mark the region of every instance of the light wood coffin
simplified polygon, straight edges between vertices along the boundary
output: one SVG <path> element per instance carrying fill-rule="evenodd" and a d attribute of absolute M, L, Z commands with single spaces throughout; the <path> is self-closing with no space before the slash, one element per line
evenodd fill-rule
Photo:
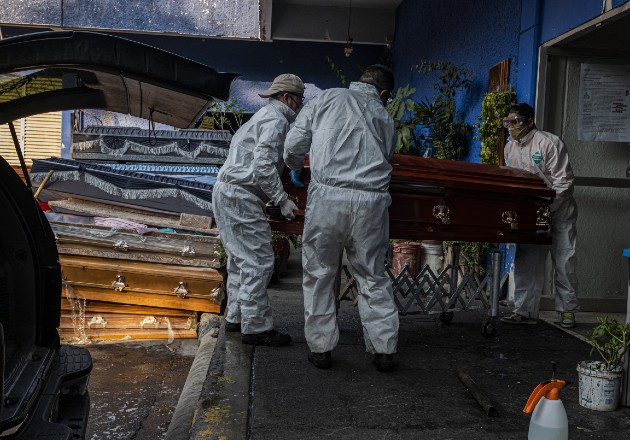
<path fill-rule="evenodd" d="M 129 304 L 111 303 L 100 301 L 81 299 L 75 299 L 70 298 L 62 300 L 61 304 L 62 314 L 72 314 L 79 315 L 81 310 L 94 314 L 105 314 L 118 313 L 127 315 L 146 316 L 162 316 L 166 317 L 177 316 L 196 316 L 195 312 L 181 310 L 168 308 L 144 306 Z"/>
<path fill-rule="evenodd" d="M 75 342 L 85 339 L 106 340 L 127 340 L 150 339 L 163 339 L 167 340 L 174 339 L 192 339 L 197 337 L 197 331 L 193 329 L 118 329 L 88 328 L 79 330 L 72 328 L 59 328 L 58 332 L 62 341 Z"/>
<path fill-rule="evenodd" d="M 190 266 L 219 268 L 221 243 L 218 237 L 180 233 L 154 232 L 140 234 L 132 230 L 119 230 L 95 225 L 51 222 L 51 226 L 55 234 L 59 254 L 66 254 L 148 262 Z"/>
<path fill-rule="evenodd" d="M 61 292 L 65 297 L 82 298 L 88 300 L 202 312 L 220 313 L 220 308 L 224 293 L 223 277 L 220 272 L 213 268 L 190 267 L 91 257 L 68 255 L 60 255 L 60 259 L 65 287 Z"/>
<path fill-rule="evenodd" d="M 389 209 L 391 239 L 474 241 L 547 244 L 551 242 L 549 231 L 549 207 L 556 194 L 536 175 L 513 168 L 395 154 L 392 160 L 393 171 L 389 190 L 392 197 L 392 203 Z M 279 220 L 277 209 L 269 209 L 269 218 L 273 230 L 289 233 L 301 234 L 306 203 L 306 190 L 294 187 L 286 172 L 283 179 L 285 189 L 296 201 L 301 210 L 293 221 Z M 302 174 L 302 181 L 308 186 L 310 174 L 307 167 Z"/>
<path fill-rule="evenodd" d="M 71 313 L 62 313 L 59 328 L 73 329 L 79 326 L 85 329 L 130 329 L 153 330 L 168 330 L 169 328 L 175 330 L 195 330 L 197 325 L 196 316 L 184 315 L 167 317 L 158 315 L 132 315 L 116 313 L 105 314 L 103 313 L 95 313 L 88 310 L 82 317 Z"/>
<path fill-rule="evenodd" d="M 80 297 L 76 291 L 72 290 L 73 297 L 63 298 L 61 304 L 61 316 L 58 332 L 64 341 L 75 342 L 90 339 L 114 340 L 196 338 L 196 332 L 198 324 L 198 313 L 193 311 L 113 303 L 89 300 Z"/>

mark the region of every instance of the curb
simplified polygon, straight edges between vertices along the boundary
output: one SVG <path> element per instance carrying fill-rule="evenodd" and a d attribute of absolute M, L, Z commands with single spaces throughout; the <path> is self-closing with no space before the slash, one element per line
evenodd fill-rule
<path fill-rule="evenodd" d="M 188 437 L 192 423 L 196 406 L 199 399 L 209 366 L 211 362 L 217 341 L 217 336 L 211 332 L 207 332 L 202 338 L 189 371 L 186 381 L 183 387 L 165 436 L 165 440 L 180 440 Z"/>
<path fill-rule="evenodd" d="M 218 440 L 223 439 L 247 439 L 249 404 L 249 394 L 253 351 L 254 347 L 241 343 L 240 333 L 230 334 L 225 332 L 225 326 L 223 318 L 219 334 L 206 374 L 207 374 L 195 406 L 190 429 L 185 436 L 173 437 L 179 439 L 185 438 Z"/>

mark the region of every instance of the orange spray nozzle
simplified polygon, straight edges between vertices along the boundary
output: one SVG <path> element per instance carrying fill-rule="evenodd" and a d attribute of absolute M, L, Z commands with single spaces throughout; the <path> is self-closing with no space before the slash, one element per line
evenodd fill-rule
<path fill-rule="evenodd" d="M 531 414 L 539 401 L 543 396 L 549 400 L 559 400 L 559 390 L 563 388 L 567 383 L 566 381 L 553 379 L 548 381 L 541 383 L 534 389 L 529 398 L 523 411 L 524 413 Z"/>

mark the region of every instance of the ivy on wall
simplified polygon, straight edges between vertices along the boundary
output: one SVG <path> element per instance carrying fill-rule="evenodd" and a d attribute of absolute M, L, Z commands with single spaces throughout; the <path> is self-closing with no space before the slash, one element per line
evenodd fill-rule
<path fill-rule="evenodd" d="M 498 160 L 498 148 L 503 148 L 499 144 L 500 134 L 503 129 L 502 120 L 511 106 L 516 102 L 516 93 L 511 87 L 507 90 L 490 92 L 483 97 L 481 113 L 475 125 L 478 131 L 478 135 L 474 139 L 481 140 L 480 164 L 497 164 Z"/>

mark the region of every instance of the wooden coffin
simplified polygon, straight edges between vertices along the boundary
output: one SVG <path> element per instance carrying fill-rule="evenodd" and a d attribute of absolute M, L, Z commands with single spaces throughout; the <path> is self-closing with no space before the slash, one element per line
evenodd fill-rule
<path fill-rule="evenodd" d="M 128 304 L 112 303 L 92 300 L 67 298 L 61 302 L 61 307 L 62 313 L 79 314 L 81 310 L 88 311 L 94 314 L 107 314 L 116 313 L 128 315 L 147 316 L 162 316 L 166 317 L 187 315 L 185 316 L 196 316 L 195 312 L 176 309 Z"/>
<path fill-rule="evenodd" d="M 170 228 L 180 230 L 201 232 L 210 235 L 218 235 L 218 229 L 212 227 L 212 217 L 206 216 L 201 216 L 184 213 L 175 214 L 173 213 L 162 213 L 130 208 L 87 200 L 76 199 L 70 198 L 71 199 L 51 200 L 47 203 L 55 212 L 85 216 L 111 218 L 119 218 L 160 228 Z"/>
<path fill-rule="evenodd" d="M 219 313 L 224 293 L 222 274 L 215 269 L 210 268 L 192 267 L 80 256 L 61 254 L 60 259 L 65 288 L 61 290 L 64 297 L 81 298 L 88 300 L 166 308 L 193 311 Z"/>
<path fill-rule="evenodd" d="M 146 234 L 140 234 L 132 230 L 116 230 L 107 227 L 85 224 L 60 223 L 52 221 L 51 226 L 55 234 L 59 253 L 75 255 L 96 256 L 104 258 L 114 258 L 126 260 L 183 265 L 190 266 L 219 268 L 221 243 L 218 237 L 180 233 L 151 232 Z"/>
<path fill-rule="evenodd" d="M 66 312 L 61 314 L 60 323 L 59 328 L 71 329 L 80 327 L 86 329 L 130 329 L 153 330 L 167 330 L 170 328 L 176 330 L 195 330 L 197 326 L 196 314 L 188 315 L 172 316 L 168 317 L 156 315 L 143 315 L 112 313 L 96 313 L 86 310 L 85 313 L 80 315 Z"/>
<path fill-rule="evenodd" d="M 197 338 L 198 312 L 173 309 L 113 303 L 75 298 L 64 298 L 61 303 L 61 317 L 58 330 L 62 338 L 67 341 L 79 341 L 87 339 L 101 339 L 106 340 L 191 338 Z"/>
<path fill-rule="evenodd" d="M 389 209 L 391 239 L 474 241 L 547 244 L 551 242 L 549 231 L 549 207 L 556 194 L 536 175 L 512 168 L 455 161 L 425 158 L 396 154 L 392 160 L 393 171 L 389 190 L 392 197 L 392 203 Z M 293 221 L 280 220 L 276 209 L 269 209 L 269 218 L 273 230 L 292 234 L 301 234 L 303 226 L 303 211 L 306 205 L 306 189 L 295 188 L 286 172 L 283 177 L 284 187 L 301 210 Z M 307 187 L 310 176 L 307 167 L 301 176 Z"/>
<path fill-rule="evenodd" d="M 58 331 L 60 337 L 63 342 L 72 342 L 83 341 L 84 339 L 109 340 L 126 340 L 149 339 L 163 339 L 167 340 L 174 339 L 189 339 L 196 338 L 197 334 L 196 330 L 188 329 L 159 329 L 155 330 L 139 329 L 114 329 L 92 328 L 81 329 L 67 328 L 59 328 Z"/>

